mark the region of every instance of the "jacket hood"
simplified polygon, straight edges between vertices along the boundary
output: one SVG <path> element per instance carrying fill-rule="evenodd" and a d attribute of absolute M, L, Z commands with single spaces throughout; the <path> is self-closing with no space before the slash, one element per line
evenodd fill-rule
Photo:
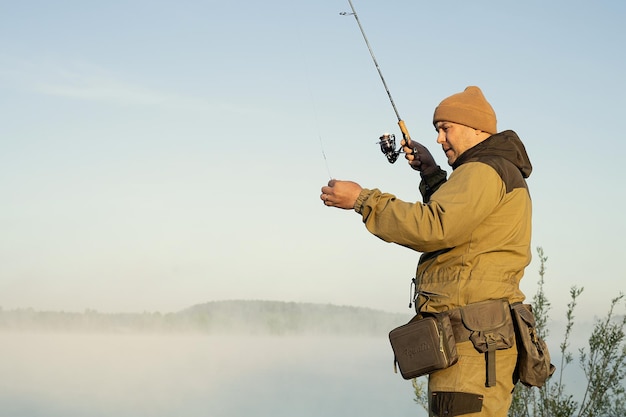
<path fill-rule="evenodd" d="M 532 166 L 524 145 L 518 136 L 514 131 L 508 130 L 493 135 L 482 142 L 464 152 L 455 162 L 451 167 L 454 169 L 463 164 L 484 157 L 501 157 L 513 163 L 519 170 L 524 178 L 528 178 L 532 171 Z"/>

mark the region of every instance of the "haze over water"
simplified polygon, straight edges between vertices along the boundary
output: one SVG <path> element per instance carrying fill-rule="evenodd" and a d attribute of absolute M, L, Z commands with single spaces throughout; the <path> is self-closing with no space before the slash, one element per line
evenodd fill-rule
<path fill-rule="evenodd" d="M 0 373 L 5 376 L 0 381 L 0 415 L 15 417 L 81 417 L 85 416 L 144 417 L 170 417 L 176 415 L 188 417 L 293 416 L 305 417 L 358 415 L 363 417 L 388 415 L 403 416 L 425 416 L 423 409 L 414 403 L 411 383 L 393 373 L 391 349 L 384 338 L 365 337 L 305 336 L 223 336 L 191 335 L 0 333 Z"/>

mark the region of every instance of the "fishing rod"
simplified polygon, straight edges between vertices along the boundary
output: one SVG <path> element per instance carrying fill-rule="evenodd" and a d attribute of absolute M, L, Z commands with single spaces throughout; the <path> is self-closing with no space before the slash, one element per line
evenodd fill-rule
<path fill-rule="evenodd" d="M 342 12 L 339 14 L 345 16 L 350 15 L 354 16 L 379 75 L 397 118 L 399 126 L 406 144 L 408 145 L 411 139 L 405 123 L 400 116 L 387 84 L 367 38 L 358 16 L 351 0 L 348 0 L 352 12 Z M 379 137 L 379 142 L 377 142 L 380 146 L 381 150 L 386 156 L 390 163 L 395 163 L 400 153 L 403 153 L 402 146 L 396 151 L 395 134 L 386 133 Z M 413 154 L 417 154 L 417 150 L 415 147 L 412 151 Z"/>

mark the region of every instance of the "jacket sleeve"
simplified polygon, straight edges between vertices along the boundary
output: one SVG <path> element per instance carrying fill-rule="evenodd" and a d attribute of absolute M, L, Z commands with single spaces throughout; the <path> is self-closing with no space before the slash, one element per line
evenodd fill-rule
<path fill-rule="evenodd" d="M 355 204 L 355 210 L 362 215 L 363 222 L 370 232 L 385 241 L 398 244 L 420 252 L 429 252 L 454 247 L 471 239 L 472 232 L 496 207 L 506 194 L 505 185 L 494 169 L 487 165 L 479 162 L 471 162 L 458 167 L 433 195 L 428 203 L 411 203 L 400 200 L 391 194 L 383 193 L 377 189 L 364 189 Z"/>

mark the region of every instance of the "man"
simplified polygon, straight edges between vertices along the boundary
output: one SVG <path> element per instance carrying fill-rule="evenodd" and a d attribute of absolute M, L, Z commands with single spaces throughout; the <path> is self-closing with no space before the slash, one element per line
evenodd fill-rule
<path fill-rule="evenodd" d="M 495 112 L 478 87 L 470 86 L 462 92 L 444 99 L 435 110 L 433 120 L 440 144 L 453 171 L 449 177 L 436 163 L 426 148 L 416 143 L 402 143 L 409 164 L 421 173 L 420 189 L 424 203 L 405 202 L 379 190 L 363 188 L 355 182 L 332 180 L 322 188 L 321 198 L 326 206 L 355 210 L 359 214 L 368 230 L 379 238 L 422 252 L 416 272 L 416 311 L 422 314 L 447 312 L 453 324 L 459 358 L 457 364 L 429 375 L 429 405 L 431 416 L 506 416 L 511 403 L 517 354 L 514 338 L 508 346 L 498 346 L 495 356 L 495 369 L 489 369 L 488 357 L 469 340 L 470 333 L 464 316 L 472 305 L 490 300 L 504 300 L 505 305 L 523 301 L 525 297 L 518 287 L 525 268 L 530 263 L 531 217 L 531 201 L 525 179 L 530 175 L 532 167 L 523 144 L 513 131 L 497 132 Z M 490 317 L 474 317 L 479 321 Z"/>

